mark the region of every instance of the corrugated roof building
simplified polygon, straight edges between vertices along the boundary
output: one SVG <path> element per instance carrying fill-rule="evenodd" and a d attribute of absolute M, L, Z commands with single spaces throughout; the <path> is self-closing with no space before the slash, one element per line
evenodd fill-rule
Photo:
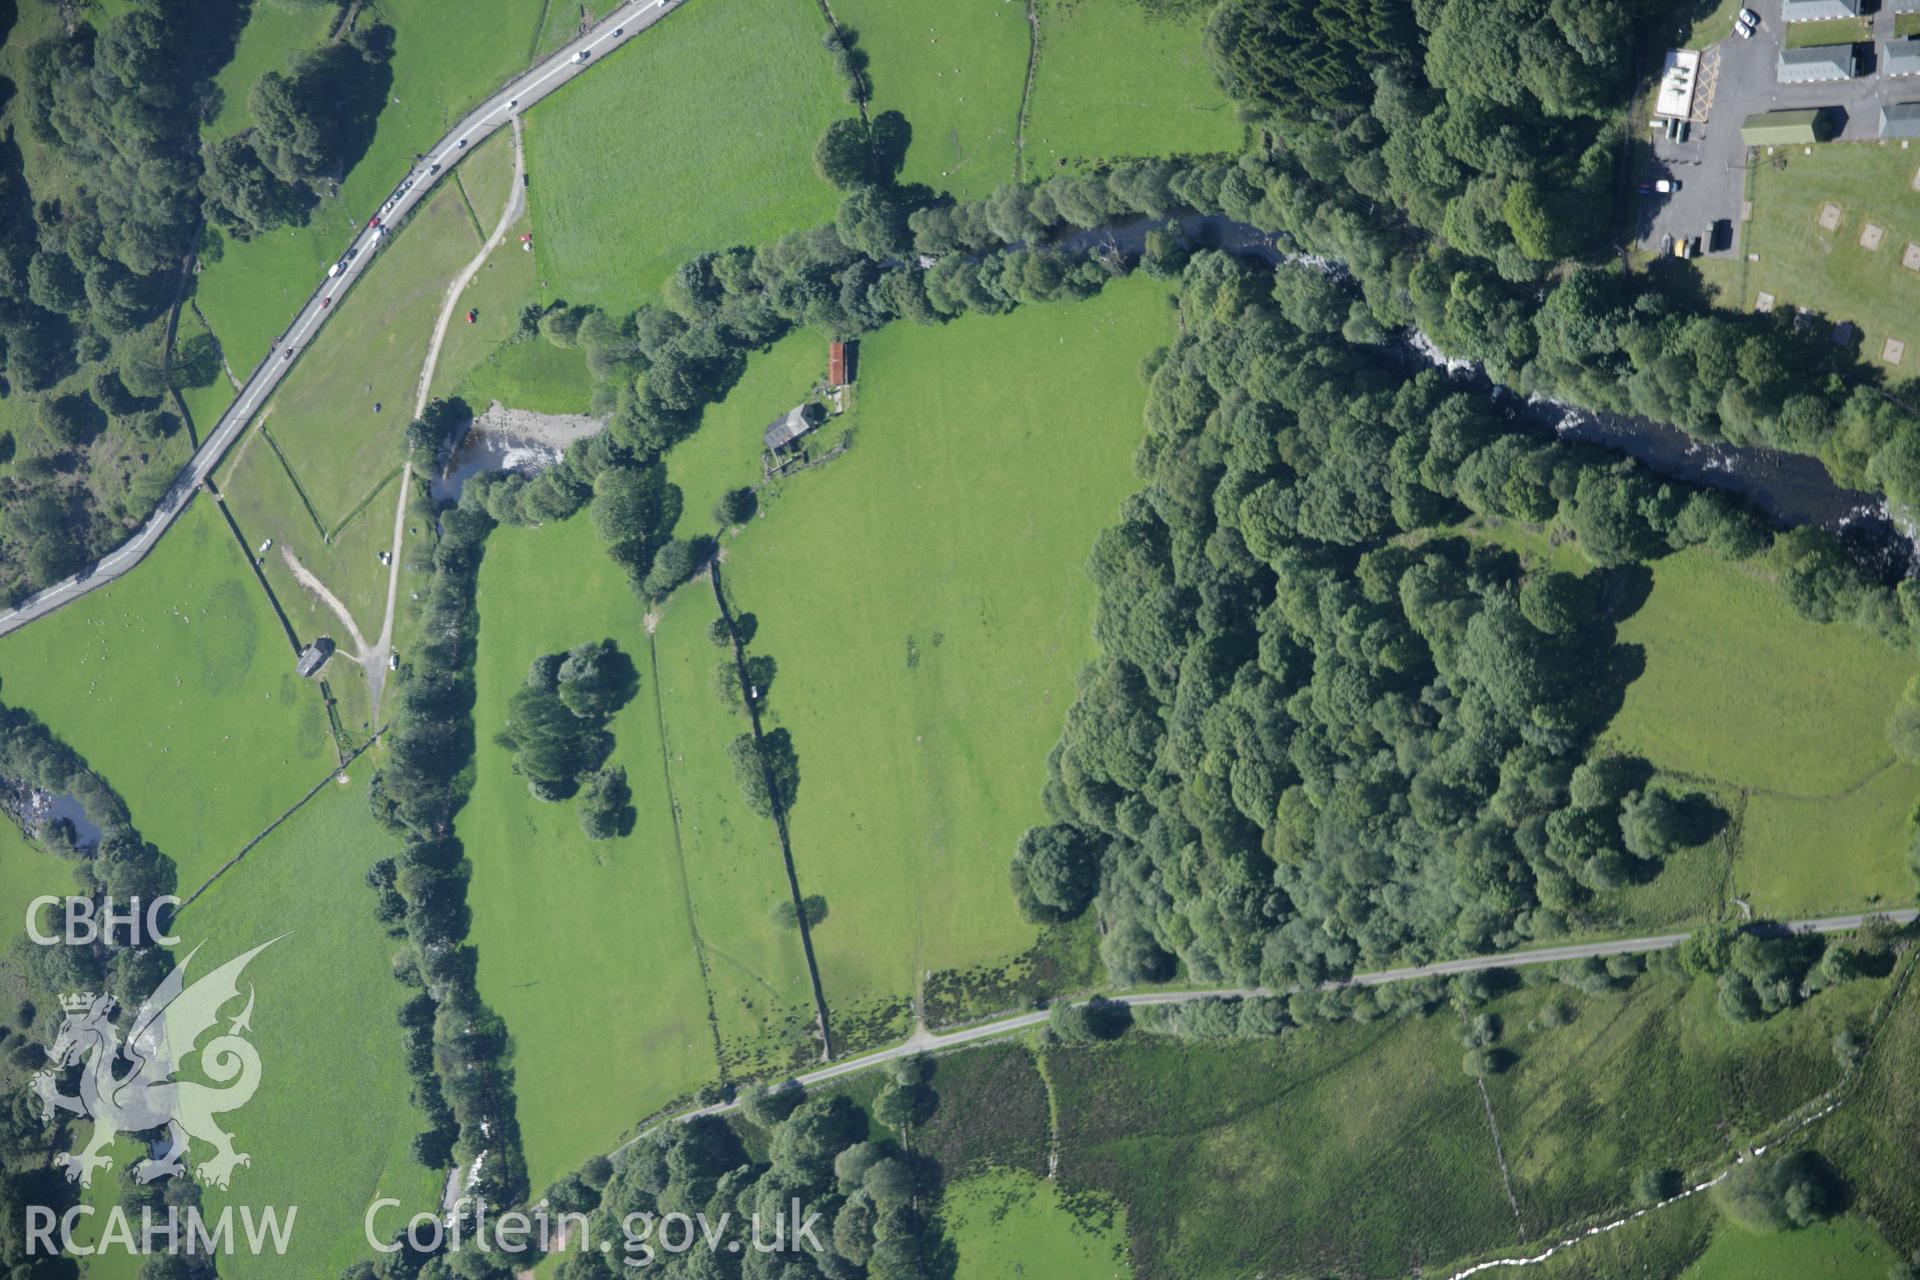
<path fill-rule="evenodd" d="M 1783 0 L 1782 19 L 1788 23 L 1807 21 L 1826 21 L 1860 16 L 1862 0 Z"/>
<path fill-rule="evenodd" d="M 1851 45 L 1824 45 L 1804 48 L 1782 50 L 1777 67 L 1777 79 L 1783 84 L 1830 82 L 1851 79 L 1856 75 L 1857 61 Z"/>
<path fill-rule="evenodd" d="M 1748 146 L 1792 145 L 1819 141 L 1818 126 L 1820 113 L 1816 108 L 1763 113 L 1747 116 L 1741 128 L 1742 142 Z"/>
<path fill-rule="evenodd" d="M 1886 44 L 1880 66 L 1880 73 L 1887 76 L 1920 75 L 1920 40 L 1906 39 L 1890 41 Z"/>
<path fill-rule="evenodd" d="M 810 403 L 797 406 L 768 426 L 763 434 L 764 445 L 768 451 L 778 452 L 787 448 L 821 421 L 824 415 L 818 406 Z"/>
<path fill-rule="evenodd" d="M 1879 137 L 1884 139 L 1895 138 L 1920 138 L 1920 102 L 1903 103 L 1883 105 L 1880 110 Z"/>

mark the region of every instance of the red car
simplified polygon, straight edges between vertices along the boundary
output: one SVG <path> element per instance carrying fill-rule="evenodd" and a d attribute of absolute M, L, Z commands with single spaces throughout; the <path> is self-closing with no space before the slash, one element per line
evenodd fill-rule
<path fill-rule="evenodd" d="M 380 225 L 380 219 L 377 214 L 369 219 L 368 226 L 369 229 L 375 228 Z"/>

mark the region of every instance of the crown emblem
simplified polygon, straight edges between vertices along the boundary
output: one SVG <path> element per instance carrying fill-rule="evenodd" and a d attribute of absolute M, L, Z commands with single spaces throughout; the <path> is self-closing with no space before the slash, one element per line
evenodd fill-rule
<path fill-rule="evenodd" d="M 69 1013 L 84 1013 L 90 1009 L 97 997 L 94 992 L 81 992 L 61 996 L 61 1003 L 63 1010 Z"/>

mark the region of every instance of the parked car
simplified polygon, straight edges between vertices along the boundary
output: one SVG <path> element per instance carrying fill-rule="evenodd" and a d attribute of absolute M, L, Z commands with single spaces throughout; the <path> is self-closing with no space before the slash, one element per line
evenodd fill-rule
<path fill-rule="evenodd" d="M 1736 19 L 1736 25 L 1747 27 L 1749 35 L 1760 24 L 1760 16 L 1754 9 L 1742 7 Z"/>
<path fill-rule="evenodd" d="M 1754 33 L 1754 27 L 1743 22 L 1737 21 L 1734 28 L 1735 33 L 1742 38 L 1751 38 Z"/>
<path fill-rule="evenodd" d="M 1662 178 L 1655 181 L 1652 186 L 1657 193 L 1665 194 L 1679 191 L 1681 187 L 1680 179 Z"/>

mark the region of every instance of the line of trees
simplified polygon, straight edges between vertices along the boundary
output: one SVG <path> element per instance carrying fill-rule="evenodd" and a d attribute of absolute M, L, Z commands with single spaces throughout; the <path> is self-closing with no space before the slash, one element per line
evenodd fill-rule
<path fill-rule="evenodd" d="M 414 549 L 431 566 L 417 643 L 395 689 L 396 707 L 387 735 L 387 761 L 371 783 L 373 814 L 404 841 L 399 858 L 376 866 L 367 879 L 376 897 L 376 913 L 406 945 L 393 962 L 396 978 L 415 991 L 398 1014 L 426 1125 L 413 1144 L 415 1158 L 436 1171 L 451 1159 L 464 1169 L 464 1184 L 472 1194 L 496 1205 L 518 1203 L 527 1192 L 506 1026 L 477 990 L 477 955 L 466 939 L 471 916 L 465 896 L 472 869 L 452 825 L 471 788 L 474 745 L 472 669 L 478 620 L 473 598 L 485 542 L 495 523 L 477 500 L 434 513 L 428 500 L 419 524 L 438 531 Z"/>

